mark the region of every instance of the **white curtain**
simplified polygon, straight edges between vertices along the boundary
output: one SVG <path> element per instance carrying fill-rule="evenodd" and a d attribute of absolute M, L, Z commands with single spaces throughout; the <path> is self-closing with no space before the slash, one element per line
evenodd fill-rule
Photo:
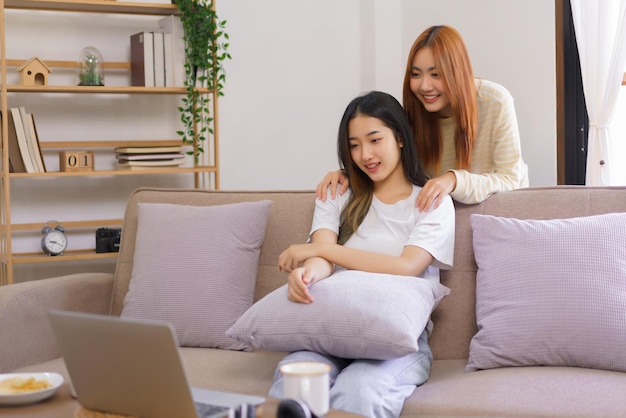
<path fill-rule="evenodd" d="M 586 185 L 611 185 L 611 137 L 609 129 L 626 64 L 626 0 L 570 0 L 576 37 L 580 58 L 583 87 L 590 124 L 589 130 L 586 178 Z M 626 140 L 621 137 L 615 140 Z"/>

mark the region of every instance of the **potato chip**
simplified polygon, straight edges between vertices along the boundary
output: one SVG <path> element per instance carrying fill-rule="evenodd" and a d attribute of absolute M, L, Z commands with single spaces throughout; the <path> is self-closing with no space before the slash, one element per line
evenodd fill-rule
<path fill-rule="evenodd" d="M 0 394 L 13 394 L 34 391 L 45 389 L 51 386 L 47 378 L 37 379 L 33 377 L 27 378 L 20 377 L 18 376 L 0 381 Z"/>

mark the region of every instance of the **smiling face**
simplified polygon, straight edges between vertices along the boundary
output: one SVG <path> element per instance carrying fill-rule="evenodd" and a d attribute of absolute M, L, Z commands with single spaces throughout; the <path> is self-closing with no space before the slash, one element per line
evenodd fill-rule
<path fill-rule="evenodd" d="M 436 66 L 432 51 L 430 47 L 426 47 L 419 50 L 414 56 L 411 68 L 410 87 L 411 91 L 422 104 L 427 111 L 439 114 L 442 117 L 450 117 L 452 114 L 449 98 L 445 88 L 443 77 L 440 71 Z"/>
<path fill-rule="evenodd" d="M 351 157 L 353 161 L 374 183 L 375 189 L 383 183 L 397 179 L 405 179 L 401 159 L 401 145 L 396 139 L 393 131 L 377 118 L 359 114 L 349 121 L 348 130 L 348 137 Z"/>

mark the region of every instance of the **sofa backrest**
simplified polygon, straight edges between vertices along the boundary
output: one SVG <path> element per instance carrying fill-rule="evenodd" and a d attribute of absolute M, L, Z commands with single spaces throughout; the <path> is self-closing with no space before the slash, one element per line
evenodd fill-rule
<path fill-rule="evenodd" d="M 241 191 L 216 191 L 193 189 L 175 189 L 141 188 L 132 193 L 128 201 L 122 227 L 122 238 L 116 268 L 111 309 L 111 314 L 120 316 L 123 306 L 123 301 L 128 289 L 128 285 L 131 277 L 135 247 L 135 238 L 137 230 L 137 206 L 139 202 L 162 203 L 202 206 L 228 204 L 247 201 L 272 200 L 272 204 L 264 242 L 261 248 L 255 297 L 255 301 L 277 288 L 286 283 L 287 275 L 276 270 L 278 257 L 290 244 L 306 242 L 310 230 L 314 207 L 315 193 L 311 191 L 257 191 L 251 192 Z M 181 266 L 182 272 L 185 266 Z"/>
<path fill-rule="evenodd" d="M 626 212 L 626 187 L 555 186 L 551 187 L 530 188 L 495 194 L 482 203 L 474 205 L 456 204 L 456 232 L 454 268 L 441 274 L 441 281 L 453 291 L 442 301 L 432 316 L 435 325 L 430 344 L 436 359 L 468 359 L 470 340 L 477 330 L 475 314 L 475 283 L 477 267 L 474 258 L 470 217 L 471 213 L 477 213 L 522 219 L 551 219 L 583 216 L 613 212 Z M 261 249 L 255 297 L 256 301 L 286 282 L 286 274 L 277 272 L 276 262 L 280 253 L 291 244 L 305 242 L 309 233 L 314 207 L 315 194 L 311 191 L 213 191 L 193 189 L 171 189 L 143 188 L 133 192 L 129 199 L 124 219 L 121 246 L 116 269 L 111 310 L 111 314 L 120 316 L 131 275 L 137 226 L 137 206 L 138 202 L 168 203 L 192 205 L 219 205 L 246 201 L 273 200 L 265 239 Z"/>

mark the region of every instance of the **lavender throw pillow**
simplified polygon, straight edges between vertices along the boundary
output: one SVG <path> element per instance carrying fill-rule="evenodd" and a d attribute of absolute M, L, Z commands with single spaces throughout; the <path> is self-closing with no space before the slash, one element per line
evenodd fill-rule
<path fill-rule="evenodd" d="M 344 358 L 375 359 L 387 359 L 400 357 L 418 350 L 417 341 L 429 321 L 431 312 L 451 290 L 441 284 L 414 277 L 370 273 L 352 270 L 343 270 L 311 286 L 310 290 L 315 299 L 310 305 L 290 302 L 287 297 L 287 286 L 280 287 L 257 302 L 228 330 L 227 334 L 256 348 L 273 351 L 291 351 L 308 350 Z"/>
<path fill-rule="evenodd" d="M 160 320 L 170 322 L 174 326 L 180 346 L 210 347 L 238 350 L 250 349 L 247 345 L 225 335 L 225 331 L 252 305 L 260 250 L 264 237 L 270 209 L 271 200 L 212 206 L 193 206 L 151 203 L 140 203 L 138 209 L 138 224 L 132 274 L 121 317 Z"/>
<path fill-rule="evenodd" d="M 471 341 L 466 371 L 511 366 L 570 366 L 626 372 L 626 356 L 624 351 L 626 338 L 626 212 L 566 219 L 544 220 L 520 220 L 475 214 L 471 216 L 475 257 L 478 267 L 476 293 L 476 310 L 478 331 Z"/>

